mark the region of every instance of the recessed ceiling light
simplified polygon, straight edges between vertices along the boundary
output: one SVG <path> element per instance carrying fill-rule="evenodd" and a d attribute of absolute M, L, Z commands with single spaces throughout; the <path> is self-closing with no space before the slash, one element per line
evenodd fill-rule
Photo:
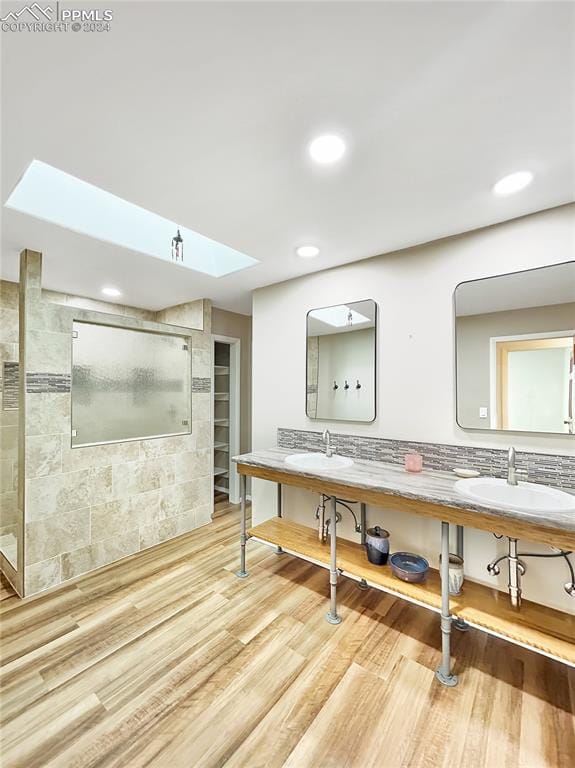
<path fill-rule="evenodd" d="M 316 257 L 319 253 L 319 248 L 315 246 L 311 245 L 304 245 L 297 248 L 296 251 L 297 255 L 302 258 L 312 258 Z"/>
<path fill-rule="evenodd" d="M 327 134 L 320 136 L 313 140 L 309 146 L 309 153 L 313 160 L 321 164 L 328 164 L 333 163 L 341 159 L 345 152 L 346 148 L 343 139 L 336 135 Z"/>
<path fill-rule="evenodd" d="M 501 196 L 510 195 L 523 189 L 530 184 L 533 179 L 533 174 L 529 171 L 519 171 L 508 175 L 499 180 L 494 186 L 493 189 L 494 194 Z"/>
<path fill-rule="evenodd" d="M 109 297 L 113 297 L 116 298 L 121 296 L 122 294 L 120 290 L 116 288 L 112 287 L 105 287 L 101 290 L 102 294 L 103 294 Z"/>

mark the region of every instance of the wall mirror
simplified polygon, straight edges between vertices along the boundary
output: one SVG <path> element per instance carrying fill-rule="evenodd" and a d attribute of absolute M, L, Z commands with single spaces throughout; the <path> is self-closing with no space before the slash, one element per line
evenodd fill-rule
<path fill-rule="evenodd" d="M 376 333 L 377 305 L 372 299 L 310 310 L 307 315 L 306 411 L 308 418 L 344 421 L 371 422 L 376 418 Z"/>
<path fill-rule="evenodd" d="M 73 325 L 72 368 L 72 447 L 187 433 L 191 432 L 191 364 L 190 341 L 188 337 L 75 321 Z"/>
<path fill-rule="evenodd" d="M 464 428 L 573 434 L 575 388 L 574 371 L 575 319 L 575 261 L 461 283 L 455 290 L 456 365 L 457 387 L 457 423 Z"/>

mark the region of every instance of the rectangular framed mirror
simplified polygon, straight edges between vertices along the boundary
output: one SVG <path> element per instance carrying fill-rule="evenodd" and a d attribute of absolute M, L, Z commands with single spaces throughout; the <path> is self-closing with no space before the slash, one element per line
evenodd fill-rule
<path fill-rule="evenodd" d="M 575 380 L 575 260 L 555 265 L 461 283 L 454 293 L 456 346 L 457 422 L 462 428 L 566 434 L 574 434 Z"/>
<path fill-rule="evenodd" d="M 309 310 L 307 317 L 306 380 L 306 413 L 309 418 L 325 420 L 371 422 L 376 418 L 376 357 L 377 335 L 377 304 L 372 299 Z"/>

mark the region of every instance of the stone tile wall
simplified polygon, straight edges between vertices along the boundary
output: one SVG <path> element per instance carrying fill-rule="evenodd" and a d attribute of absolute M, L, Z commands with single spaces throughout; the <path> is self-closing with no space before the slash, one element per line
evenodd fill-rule
<path fill-rule="evenodd" d="M 25 252 L 20 287 L 25 304 L 25 350 L 23 364 L 26 385 L 24 406 L 20 411 L 25 457 L 19 479 L 25 491 L 24 592 L 28 596 L 210 522 L 213 504 L 212 491 L 213 443 L 211 421 L 211 390 L 212 386 L 210 302 L 204 300 L 161 311 L 163 323 L 179 323 L 168 331 L 183 333 L 191 345 L 194 384 L 192 398 L 192 434 L 77 448 L 71 448 L 71 332 L 74 319 L 152 330 L 169 330 L 155 321 L 155 313 L 40 290 L 41 254 Z"/>
<path fill-rule="evenodd" d="M 307 337 L 307 359 L 306 406 L 306 413 L 309 418 L 316 418 L 317 411 L 318 389 L 319 359 L 319 336 Z"/>
<path fill-rule="evenodd" d="M 18 508 L 17 490 L 18 486 L 18 380 L 19 328 L 18 305 L 18 284 L 0 280 L 0 375 L 2 379 L 0 383 L 0 550 L 15 570 L 17 568 L 18 550 L 17 544 L 22 525 L 22 520 Z M 13 581 L 15 576 L 5 569 Z"/>

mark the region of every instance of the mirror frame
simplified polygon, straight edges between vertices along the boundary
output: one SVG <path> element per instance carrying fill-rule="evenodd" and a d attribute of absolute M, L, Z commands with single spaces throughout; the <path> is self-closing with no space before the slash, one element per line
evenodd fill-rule
<path fill-rule="evenodd" d="M 456 302 L 456 294 L 459 287 L 469 283 L 475 283 L 501 277 L 505 277 L 528 272 L 533 272 L 559 266 L 575 263 L 573 259 L 526 269 L 520 269 L 508 272 L 488 275 L 487 276 L 460 281 L 454 288 L 452 297 L 453 319 L 453 351 L 454 373 L 454 399 L 455 423 L 460 429 L 471 432 L 500 435 L 510 434 L 523 435 L 536 435 L 557 438 L 572 438 L 575 436 L 569 433 L 523 430 L 500 429 L 463 426 L 459 421 L 458 370 L 457 350 L 458 346 Z"/>
<path fill-rule="evenodd" d="M 378 416 L 378 331 L 379 309 L 377 301 L 371 298 L 340 302 L 335 304 L 313 308 L 307 311 L 306 315 L 305 330 L 305 384 L 304 388 L 305 392 L 304 409 L 305 417 L 313 421 L 321 421 L 341 423 L 348 423 L 367 424 L 375 422 Z M 325 418 L 309 416 L 307 409 L 308 356 L 307 344 L 308 336 L 307 332 L 309 319 L 311 313 L 320 309 L 327 309 L 339 306 L 359 303 L 369 301 L 373 302 L 374 308 L 374 387 L 373 418 L 366 420 Z"/>

